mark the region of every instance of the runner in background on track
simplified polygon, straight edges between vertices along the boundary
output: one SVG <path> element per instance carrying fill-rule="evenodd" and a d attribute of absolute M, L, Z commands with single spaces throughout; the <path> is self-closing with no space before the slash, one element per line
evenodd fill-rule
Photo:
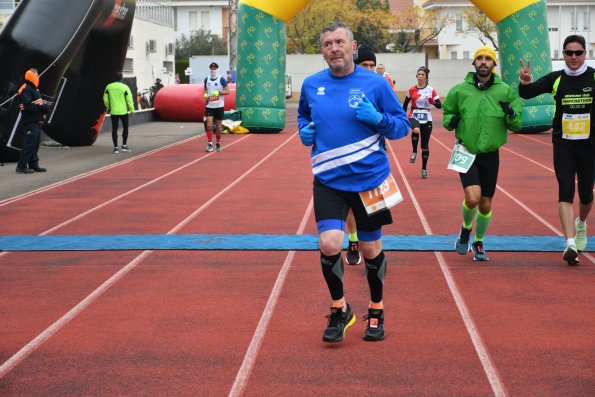
<path fill-rule="evenodd" d="M 356 265 L 360 263 L 362 259 L 357 232 L 357 225 L 351 208 L 349 210 L 346 221 L 346 230 L 348 234 L 348 248 L 346 254 L 346 262 L 350 265 Z M 354 63 L 372 72 L 374 72 L 376 65 L 376 57 L 373 51 L 365 45 L 359 45 L 356 50 L 354 56 Z"/>
<path fill-rule="evenodd" d="M 594 152 L 595 138 L 595 107 L 593 103 L 595 96 L 595 69 L 586 65 L 586 42 L 584 36 L 570 35 L 563 41 L 565 68 L 548 74 L 533 82 L 529 61 L 526 66 L 520 59 L 519 86 L 519 95 L 526 100 L 545 93 L 551 93 L 555 101 L 555 113 L 553 117 L 552 135 L 554 166 L 558 184 L 558 211 L 566 241 L 563 258 L 570 265 L 579 264 L 578 251 L 584 250 L 587 244 L 587 218 L 593 206 L 593 192 L 595 177 L 595 156 Z M 579 215 L 575 220 L 573 205 L 575 190 L 575 176 L 578 183 L 579 207 Z"/>
<path fill-rule="evenodd" d="M 470 236 L 475 218 L 476 233 L 471 247 L 476 261 L 489 261 L 483 246 L 484 237 L 492 216 L 492 201 L 496 188 L 500 163 L 499 158 L 499 148 L 507 142 L 507 129 L 518 131 L 522 126 L 522 105 L 518 94 L 502 81 L 495 72 L 496 62 L 496 52 L 488 46 L 482 46 L 475 52 L 472 64 L 476 71 L 468 73 L 463 82 L 450 89 L 443 104 L 443 126 L 450 131 L 455 130 L 456 142 L 449 166 L 458 171 L 464 191 L 464 199 L 462 205 L 462 213 L 463 223 L 455 247 L 456 252 L 465 256 L 469 251 Z"/>
<path fill-rule="evenodd" d="M 221 149 L 222 122 L 224 118 L 224 100 L 223 96 L 229 94 L 229 88 L 226 79 L 218 74 L 219 65 L 213 61 L 209 66 L 209 75 L 204 78 L 204 96 L 206 103 L 206 109 L 205 113 L 206 117 L 205 130 L 208 142 L 205 152 L 211 152 L 214 150 L 213 143 L 213 131 L 214 129 L 216 139 L 215 148 L 218 153 Z"/>
<path fill-rule="evenodd" d="M 422 66 L 417 70 L 416 77 L 418 82 L 407 91 L 406 98 L 403 104 L 404 109 L 407 110 L 407 106 L 411 101 L 411 110 L 409 113 L 409 119 L 412 130 L 411 138 L 413 151 L 410 157 L 410 163 L 416 163 L 418 143 L 421 134 L 422 163 L 421 174 L 423 179 L 428 179 L 427 165 L 429 157 L 429 142 L 432 130 L 432 116 L 430 110 L 431 105 L 441 109 L 441 101 L 435 89 L 428 84 L 430 70 L 426 66 Z"/>

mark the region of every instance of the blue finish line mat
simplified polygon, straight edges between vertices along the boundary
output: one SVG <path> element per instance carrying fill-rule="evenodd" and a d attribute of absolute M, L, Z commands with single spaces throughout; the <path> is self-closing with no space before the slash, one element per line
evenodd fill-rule
<path fill-rule="evenodd" d="M 150 235 L 142 235 L 58 235 L 36 236 L 28 235 L 0 236 L 0 250 L 5 251 L 98 251 L 111 250 L 115 251 L 130 250 L 210 250 L 305 251 L 318 249 L 318 235 L 228 234 L 182 234 L 170 235 L 166 234 Z M 484 244 L 487 251 L 557 252 L 564 249 L 565 239 L 559 236 L 490 236 L 485 237 Z M 453 251 L 457 235 L 386 235 L 382 237 L 384 251 Z M 587 247 L 586 252 L 592 251 Z"/>

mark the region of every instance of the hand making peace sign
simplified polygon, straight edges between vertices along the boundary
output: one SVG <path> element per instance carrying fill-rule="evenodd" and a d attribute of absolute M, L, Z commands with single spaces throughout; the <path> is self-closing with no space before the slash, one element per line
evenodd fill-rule
<path fill-rule="evenodd" d="M 531 63 L 529 59 L 527 62 L 527 66 L 525 66 L 521 58 L 520 62 L 521 68 L 519 72 L 519 83 L 525 85 L 531 83 L 533 78 L 531 73 L 530 68 Z"/>

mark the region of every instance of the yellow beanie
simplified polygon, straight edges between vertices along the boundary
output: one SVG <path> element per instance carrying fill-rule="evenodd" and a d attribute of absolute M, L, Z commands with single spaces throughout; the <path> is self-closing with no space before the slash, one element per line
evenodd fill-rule
<path fill-rule="evenodd" d="M 482 55 L 487 56 L 494 60 L 495 63 L 497 59 L 497 58 L 495 50 L 488 46 L 483 46 L 479 48 L 475 52 L 473 60 L 474 58 L 474 60 L 478 58 L 478 57 Z"/>

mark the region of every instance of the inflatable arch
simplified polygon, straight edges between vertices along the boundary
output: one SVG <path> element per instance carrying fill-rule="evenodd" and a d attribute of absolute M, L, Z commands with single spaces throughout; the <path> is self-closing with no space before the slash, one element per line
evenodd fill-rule
<path fill-rule="evenodd" d="M 0 34 L 0 122 L 0 162 L 15 162 L 19 151 L 6 146 L 9 136 L 19 135 L 19 111 L 15 95 L 28 68 L 35 67 L 41 72 L 40 89 L 42 95 L 53 101 L 53 109 L 47 124 L 43 128 L 46 134 L 61 144 L 72 146 L 87 146 L 95 142 L 105 115 L 102 97 L 104 87 L 123 66 L 136 5 L 136 0 L 22 0 Z M 238 53 L 236 105 L 242 112 L 242 123 L 253 132 L 279 132 L 285 127 L 285 24 L 311 0 L 297 0 L 282 2 L 278 0 L 240 0 L 238 15 Z M 500 61 L 503 80 L 515 88 L 517 84 L 518 60 L 531 61 L 533 73 L 538 77 L 551 71 L 550 57 L 545 0 L 471 0 L 475 5 L 497 24 L 500 43 Z M 554 102 L 548 95 L 524 102 L 523 132 L 538 132 L 550 129 Z"/>
<path fill-rule="evenodd" d="M 285 116 L 285 24 L 311 1 L 309 0 L 280 1 L 262 0 L 240 0 L 238 12 L 238 52 L 236 105 L 242 112 L 242 122 L 250 131 L 263 132 L 278 132 L 284 128 Z M 518 84 L 519 59 L 531 62 L 533 75 L 539 77 L 551 71 L 551 66 L 546 9 L 546 0 L 470 0 L 497 25 L 500 51 L 500 65 L 503 80 L 515 89 Z M 523 109 L 523 132 L 541 132 L 551 128 L 551 119 L 553 115 L 553 99 L 547 94 L 524 102 Z"/>
<path fill-rule="evenodd" d="M 0 105 L 2 109 L 0 121 L 0 162 L 13 162 L 17 160 L 19 151 L 5 145 L 10 136 L 16 136 L 19 142 L 19 110 L 15 94 L 23 81 L 25 71 L 33 66 L 40 71 L 40 91 L 43 97 L 53 102 L 52 112 L 43 130 L 51 138 L 62 144 L 70 146 L 88 146 L 95 142 L 105 115 L 105 108 L 102 101 L 104 87 L 114 79 L 115 72 L 122 69 L 125 58 L 136 5 L 135 0 L 22 0 L 0 34 Z"/>

